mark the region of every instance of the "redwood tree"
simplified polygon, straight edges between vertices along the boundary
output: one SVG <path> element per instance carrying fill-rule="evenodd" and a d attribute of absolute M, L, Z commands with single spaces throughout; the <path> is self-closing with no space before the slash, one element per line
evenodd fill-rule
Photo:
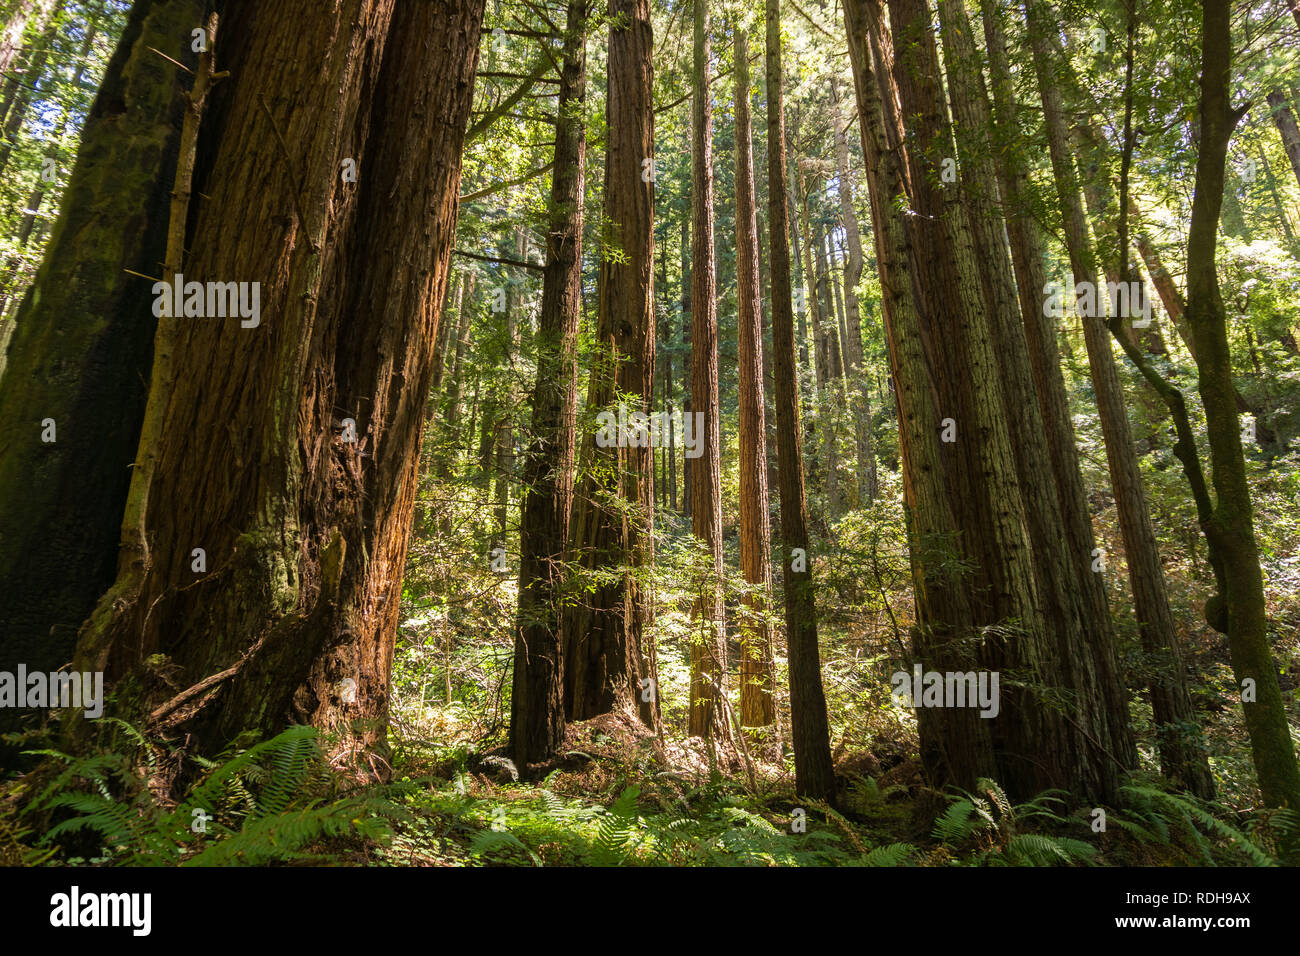
<path fill-rule="evenodd" d="M 43 263 L 18 310 L 5 373 L 0 379 L 0 583 L 6 598 L 0 605 L 0 670 L 10 671 L 21 661 L 33 670 L 55 670 L 71 658 L 79 626 L 114 578 L 119 528 L 144 407 L 154 325 L 149 284 L 131 274 L 159 275 L 166 241 L 168 196 L 172 186 L 187 73 L 167 65 L 151 48 L 163 50 L 193 67 L 189 38 L 203 11 L 201 0 L 140 0 L 133 8 L 83 129 L 81 145 Z M 53 423 L 52 441 L 43 441 L 46 419 Z"/>
<path fill-rule="evenodd" d="M 771 592 L 769 495 L 767 479 L 766 422 L 763 396 L 763 341 L 760 310 L 757 225 L 755 204 L 747 28 L 738 25 L 734 35 L 736 154 L 737 263 L 739 320 L 739 474 L 740 544 L 742 571 L 753 592 L 747 595 L 741 628 L 740 695 L 740 721 L 743 726 L 755 727 L 773 724 L 776 718 L 772 669 L 772 630 L 767 618 Z"/>
<path fill-rule="evenodd" d="M 521 766 L 546 758 L 561 744 L 564 732 L 563 681 L 560 635 L 560 605 L 564 555 L 568 535 L 574 466 L 577 386 L 576 375 L 576 346 L 581 310 L 581 250 L 586 144 L 584 113 L 586 81 L 586 0 L 569 0 L 556 125 L 555 161 L 549 208 L 546 258 L 537 340 L 538 357 L 530 441 L 524 464 L 524 493 L 520 534 L 521 566 L 511 705 L 511 739 L 516 760 Z"/>
<path fill-rule="evenodd" d="M 703 454 L 692 462 L 692 531 L 710 551 L 711 566 L 700 579 L 693 616 L 699 622 L 691 641 L 691 684 L 689 734 L 723 741 L 731 736 L 720 699 L 726 675 L 726 655 L 722 576 L 723 568 L 716 282 L 714 247 L 714 188 L 712 166 L 712 109 L 709 78 L 710 58 L 708 0 L 693 0 L 694 20 L 692 122 L 692 411 L 702 427 L 697 431 Z"/>
<path fill-rule="evenodd" d="M 184 721 L 198 746 L 222 746 L 243 729 L 269 730 L 291 720 L 337 729 L 342 749 L 380 751 L 357 769 L 381 773 L 391 659 L 417 478 L 419 436 L 456 218 L 461 149 L 470 108 L 483 7 L 482 1 L 393 5 L 382 0 L 347 0 L 308 20 L 287 0 L 232 7 L 217 41 L 218 60 L 231 71 L 204 126 L 209 160 L 196 180 L 183 271 L 189 281 L 260 282 L 260 319 L 160 317 L 149 400 L 125 515 L 118 578 L 83 628 L 76 666 L 132 678 L 121 696 L 158 726 Z M 356 184 L 340 175 L 346 158 L 356 161 Z"/>
<path fill-rule="evenodd" d="M 790 677 L 792 741 L 795 753 L 796 790 L 803 796 L 833 801 L 835 794 L 834 772 L 829 745 L 829 729 L 818 648 L 816 598 L 809 552 L 808 516 L 804 477 L 791 278 L 786 165 L 780 0 L 765 0 L 766 24 L 766 75 L 769 225 L 774 385 L 777 432 L 785 613 Z"/>
<path fill-rule="evenodd" d="M 580 720 L 617 710 L 633 711 L 644 724 L 657 729 L 660 723 L 655 646 L 644 638 L 649 599 L 643 576 L 652 556 L 652 448 L 623 441 L 616 447 L 601 447 L 593 433 L 583 441 L 582 476 L 573 504 L 570 539 L 571 562 L 590 583 L 574 607 L 566 609 L 563 623 L 565 707 L 567 719 Z M 618 400 L 627 400 L 630 412 L 648 412 L 653 389 L 655 327 L 653 308 L 653 177 L 645 174 L 653 160 L 652 41 L 649 0 L 611 0 L 606 113 L 607 135 L 603 210 L 608 223 L 600 265 L 597 343 L 602 353 L 593 365 L 587 396 L 587 408 L 611 410 Z"/>

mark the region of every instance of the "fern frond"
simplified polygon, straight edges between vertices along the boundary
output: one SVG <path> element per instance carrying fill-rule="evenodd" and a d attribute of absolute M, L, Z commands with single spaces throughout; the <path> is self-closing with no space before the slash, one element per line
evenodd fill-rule
<path fill-rule="evenodd" d="M 911 844 L 902 842 L 877 847 L 861 857 L 861 865 L 868 867 L 897 867 L 912 862 L 917 849 Z"/>

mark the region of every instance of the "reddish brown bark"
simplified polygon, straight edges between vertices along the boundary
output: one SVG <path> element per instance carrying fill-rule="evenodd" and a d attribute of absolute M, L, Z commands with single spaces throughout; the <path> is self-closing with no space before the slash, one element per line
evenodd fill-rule
<path fill-rule="evenodd" d="M 572 560 L 583 575 L 606 575 L 564 616 L 565 709 L 569 720 L 581 720 L 618 709 L 635 713 L 643 723 L 658 730 L 660 721 L 655 645 L 644 636 L 649 597 L 642 577 L 652 558 L 652 493 L 651 450 L 648 446 L 600 447 L 593 436 L 583 440 L 583 479 L 575 494 L 570 539 Z M 653 309 L 653 180 L 642 172 L 653 158 L 652 33 L 648 0 L 611 0 L 605 174 L 606 242 L 621 251 L 622 257 L 601 256 L 597 340 L 603 353 L 593 365 L 586 407 L 610 410 L 617 394 L 628 398 L 629 411 L 648 412 L 653 388 L 655 327 Z"/>
<path fill-rule="evenodd" d="M 272 0 L 239 11 L 222 26 L 219 58 L 232 69 L 213 127 L 215 148 L 188 243 L 187 280 L 260 282 L 261 322 L 245 328 L 239 318 L 163 318 L 155 353 L 170 356 L 171 373 L 153 381 L 140 457 L 153 467 L 137 470 L 128 505 L 119 578 L 83 630 L 77 666 L 139 678 L 134 691 L 146 702 L 222 670 L 234 670 L 223 683 L 161 720 L 187 719 L 198 744 L 223 745 L 245 729 L 270 730 L 290 720 L 340 730 L 342 749 L 383 748 L 391 658 L 417 475 L 419 435 L 455 225 L 462 142 L 469 113 L 483 3 L 394 4 L 389 0 L 347 0 L 310 21 L 288 0 Z M 154 664 L 140 668 L 154 654 L 166 654 L 171 690 L 160 688 Z M 359 183 L 345 183 L 339 173 L 344 158 L 358 159 Z M 207 573 L 194 570 L 194 548 L 206 550 Z M 384 765 L 372 759 L 357 768 L 384 774 Z M 356 441 L 348 443 L 345 417 L 354 420 Z"/>

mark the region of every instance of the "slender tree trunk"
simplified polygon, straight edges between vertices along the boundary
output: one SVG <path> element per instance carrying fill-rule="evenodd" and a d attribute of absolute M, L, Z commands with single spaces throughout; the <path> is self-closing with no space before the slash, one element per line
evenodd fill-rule
<path fill-rule="evenodd" d="M 691 414 L 693 353 L 692 340 L 692 290 L 693 284 L 691 250 L 691 216 L 683 214 L 680 245 L 682 338 L 684 346 L 682 369 L 682 403 L 684 419 Z M 682 514 L 688 521 L 692 520 L 692 459 L 683 453 L 683 472 Z M 689 127 L 686 131 L 686 147 L 689 153 L 691 133 Z"/>
<path fill-rule="evenodd" d="M 836 519 L 842 511 L 839 486 L 838 429 L 840 386 L 842 371 L 837 359 L 837 313 L 834 292 L 834 284 L 827 252 L 827 237 L 818 221 L 813 228 L 813 238 L 816 248 L 815 260 L 818 271 L 817 291 L 820 302 L 821 326 L 818 332 L 819 343 L 818 352 L 822 359 L 825 377 L 819 400 L 819 421 L 824 461 L 824 489 L 827 509 L 820 516 L 823 522 Z"/>
<path fill-rule="evenodd" d="M 792 740 L 795 753 L 796 790 L 802 796 L 833 801 L 835 796 L 834 774 L 829 745 L 829 728 L 821 673 L 814 583 L 812 577 L 802 459 L 800 413 L 790 272 L 789 227 L 786 199 L 788 194 L 782 84 L 783 80 L 780 0 L 765 0 L 766 24 L 766 83 L 770 262 L 772 281 L 773 357 L 778 440 L 784 585 L 791 695 Z"/>
<path fill-rule="evenodd" d="M 692 119 L 692 322 L 692 412 L 703 413 L 699 435 L 704 453 L 692 464 L 692 531 L 712 553 L 712 568 L 700 582 L 694 613 L 699 628 L 691 643 L 691 698 L 688 733 L 721 742 L 730 739 L 730 728 L 720 699 L 726 675 L 726 656 L 723 585 L 720 438 L 715 261 L 713 243 L 714 188 L 712 166 L 712 105 L 709 79 L 710 61 L 708 0 L 693 0 L 694 19 Z"/>
<path fill-rule="evenodd" d="M 443 319 L 440 323 L 439 336 L 434 355 L 430 387 L 430 398 L 426 411 L 425 424 L 426 428 L 432 424 L 436 415 L 437 406 L 443 380 L 448 364 L 448 348 L 451 337 L 451 330 L 459 323 L 466 286 L 466 273 L 456 272 L 452 281 L 452 290 L 448 298 L 448 308 L 444 309 Z"/>
<path fill-rule="evenodd" d="M 801 236 L 799 223 L 795 222 L 791 229 L 789 238 L 793 245 L 793 259 L 794 279 L 800 292 L 800 307 L 796 309 L 799 368 L 804 369 L 809 368 L 807 316 L 809 308 L 809 301 L 814 295 L 812 272 L 804 266 L 805 259 L 801 251 Z M 792 208 L 799 209 L 801 218 L 806 219 L 802 201 L 792 192 L 790 198 Z M 791 186 L 798 180 L 798 176 L 790 178 Z"/>
<path fill-rule="evenodd" d="M 863 255 L 860 225 L 853 199 L 853 183 L 850 172 L 848 142 L 840 105 L 838 82 L 831 83 L 832 102 L 832 121 L 835 127 L 838 191 L 848 253 L 845 264 L 844 282 L 845 332 L 843 344 L 847 381 L 851 398 L 857 454 L 857 481 L 859 507 L 870 506 L 877 496 L 877 481 L 875 459 L 870 427 L 871 409 L 866 382 L 863 376 L 863 349 L 858 289 L 863 269 Z"/>
<path fill-rule="evenodd" d="M 1267 94 L 1267 102 L 1274 122 L 1278 130 L 1284 147 L 1298 182 L 1300 182 L 1300 127 L 1286 97 L 1276 88 Z"/>
<path fill-rule="evenodd" d="M 516 762 L 523 766 L 547 759 L 562 744 L 564 733 L 563 670 L 560 622 L 564 554 L 568 536 L 573 481 L 577 410 L 576 350 L 581 308 L 581 255 L 586 143 L 585 121 L 587 0 L 569 0 L 557 115 L 555 159 L 550 201 L 545 270 L 537 339 L 538 359 L 529 450 L 525 459 L 520 539 L 521 561 L 518 618 L 515 641 L 510 737 Z"/>
<path fill-rule="evenodd" d="M 1153 659 L 1158 675 L 1150 685 L 1154 717 L 1158 728 L 1162 766 L 1167 775 L 1203 796 L 1213 794 L 1213 782 L 1199 733 L 1186 730 L 1197 723 L 1185 682 L 1176 631 L 1122 391 L 1106 325 L 1100 313 L 1105 300 L 1080 196 L 1079 178 L 1074 167 L 1062 99 L 1054 78 L 1053 38 L 1046 35 L 1037 0 L 1029 0 L 1026 8 L 1066 243 L 1076 284 L 1092 283 L 1092 313 L 1081 316 L 1100 421 L 1143 649 Z"/>
<path fill-rule="evenodd" d="M 57 35 L 56 23 L 51 23 L 43 34 L 36 42 L 35 47 L 27 61 L 27 67 L 22 76 L 22 81 L 15 86 L 12 97 L 6 99 L 0 119 L 3 143 L 0 147 L 0 174 L 6 170 L 33 99 L 34 89 L 44 75 L 51 48 Z M 177 43 L 173 37 L 169 45 L 174 47 Z"/>
<path fill-rule="evenodd" d="M 755 204 L 747 30 L 738 26 L 734 38 L 736 143 L 736 182 L 739 390 L 740 551 L 743 574 L 753 590 L 746 598 L 741 624 L 740 699 L 741 726 L 758 727 L 773 724 L 776 719 L 772 665 L 772 632 L 766 616 L 771 602 L 770 527 L 768 500 L 765 408 L 763 398 L 763 348 L 758 267 L 758 240 Z"/>
<path fill-rule="evenodd" d="M 817 389 L 819 396 L 827 389 L 833 374 L 830 328 L 835 324 L 834 309 L 831 301 L 823 232 L 819 221 L 812 221 L 807 233 L 807 244 L 810 267 L 815 278 L 813 287 L 810 291 L 812 307 L 811 311 L 815 354 L 815 369 Z M 807 205 L 809 198 L 805 192 L 805 224 L 808 225 Z"/>
<path fill-rule="evenodd" d="M 471 336 L 473 309 L 473 298 L 477 281 L 476 273 L 467 270 L 464 277 L 465 288 L 461 296 L 461 304 L 455 336 L 455 348 L 447 375 L 449 383 L 445 401 L 444 426 L 450 433 L 450 439 L 442 450 L 439 472 L 444 478 L 450 476 L 454 461 L 459 454 L 461 429 L 461 412 L 466 373 L 466 357 Z M 473 435 L 473 422 L 469 427 L 469 434 Z M 477 392 L 474 403 L 477 408 Z"/>
<path fill-rule="evenodd" d="M 1196 345 L 1200 393 L 1205 407 L 1213 484 L 1217 499 L 1206 531 L 1223 557 L 1228 645 L 1237 686 L 1253 688 L 1254 694 L 1243 693 L 1243 709 L 1263 801 L 1270 807 L 1300 807 L 1300 777 L 1268 638 L 1268 622 L 1258 550 L 1253 529 L 1253 512 L 1233 394 L 1231 364 L 1224 309 L 1216 269 L 1217 232 L 1223 194 L 1228 145 L 1242 111 L 1231 106 L 1229 89 L 1232 51 L 1229 0 L 1203 0 L 1202 63 L 1198 112 L 1201 132 L 1188 244 L 1188 320 Z"/>
<path fill-rule="evenodd" d="M 38 36 L 44 31 L 47 23 L 60 12 L 63 0 L 17 0 L 5 14 L 5 22 L 0 28 L 0 74 L 4 74 L 2 86 L 4 99 L 0 112 L 0 124 L 6 120 L 20 81 L 16 75 L 23 55 L 29 51 L 23 41 L 26 35 Z M 51 28 L 38 43 L 47 44 L 54 35 L 52 23 Z"/>
<path fill-rule="evenodd" d="M 579 721 L 618 709 L 635 713 L 643 723 L 658 731 L 661 725 L 654 644 L 644 635 L 649 595 L 643 578 L 651 558 L 653 524 L 650 448 L 640 445 L 601 448 L 593 438 L 584 441 L 582 484 L 575 495 L 571 525 L 571 559 L 583 574 L 619 572 L 616 580 L 600 579 L 579 606 L 566 610 L 563 626 L 566 716 Z M 604 214 L 610 224 L 608 238 L 623 252 L 622 261 L 601 256 L 597 340 L 604 353 L 593 365 L 587 400 L 589 409 L 610 409 L 616 393 L 629 397 L 629 412 L 648 412 L 654 373 L 653 252 L 653 183 L 643 178 L 644 160 L 653 159 L 652 40 L 649 0 L 610 0 Z"/>

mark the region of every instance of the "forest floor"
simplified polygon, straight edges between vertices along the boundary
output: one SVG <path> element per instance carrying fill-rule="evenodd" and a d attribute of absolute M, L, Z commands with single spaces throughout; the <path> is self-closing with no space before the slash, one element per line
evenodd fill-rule
<path fill-rule="evenodd" d="M 787 765 L 761 759 L 710 763 L 703 741 L 676 742 L 657 739 L 631 715 L 613 714 L 570 726 L 561 756 L 546 766 L 529 768 L 529 780 L 518 779 L 517 768 L 499 751 L 476 754 L 468 737 L 458 744 L 433 745 L 422 739 L 397 739 L 394 765 L 402 781 L 414 787 L 404 798 L 411 817 L 369 861 L 383 865 L 864 865 L 873 866 L 1088 865 L 1216 865 L 1263 861 L 1244 844 L 1252 821 L 1243 817 L 1238 826 L 1200 817 L 1196 803 L 1158 790 L 1155 776 L 1131 778 L 1124 810 L 1107 809 L 1106 828 L 1098 833 L 1096 808 L 1070 806 L 1064 793 L 1051 791 L 1015 806 L 994 781 L 981 781 L 980 792 L 938 791 L 926 786 L 919 758 L 906 755 L 900 741 L 883 741 L 875 752 L 839 753 L 835 766 L 841 785 L 836 807 L 797 797 Z M 447 740 L 457 729 L 444 719 L 429 728 Z"/>

